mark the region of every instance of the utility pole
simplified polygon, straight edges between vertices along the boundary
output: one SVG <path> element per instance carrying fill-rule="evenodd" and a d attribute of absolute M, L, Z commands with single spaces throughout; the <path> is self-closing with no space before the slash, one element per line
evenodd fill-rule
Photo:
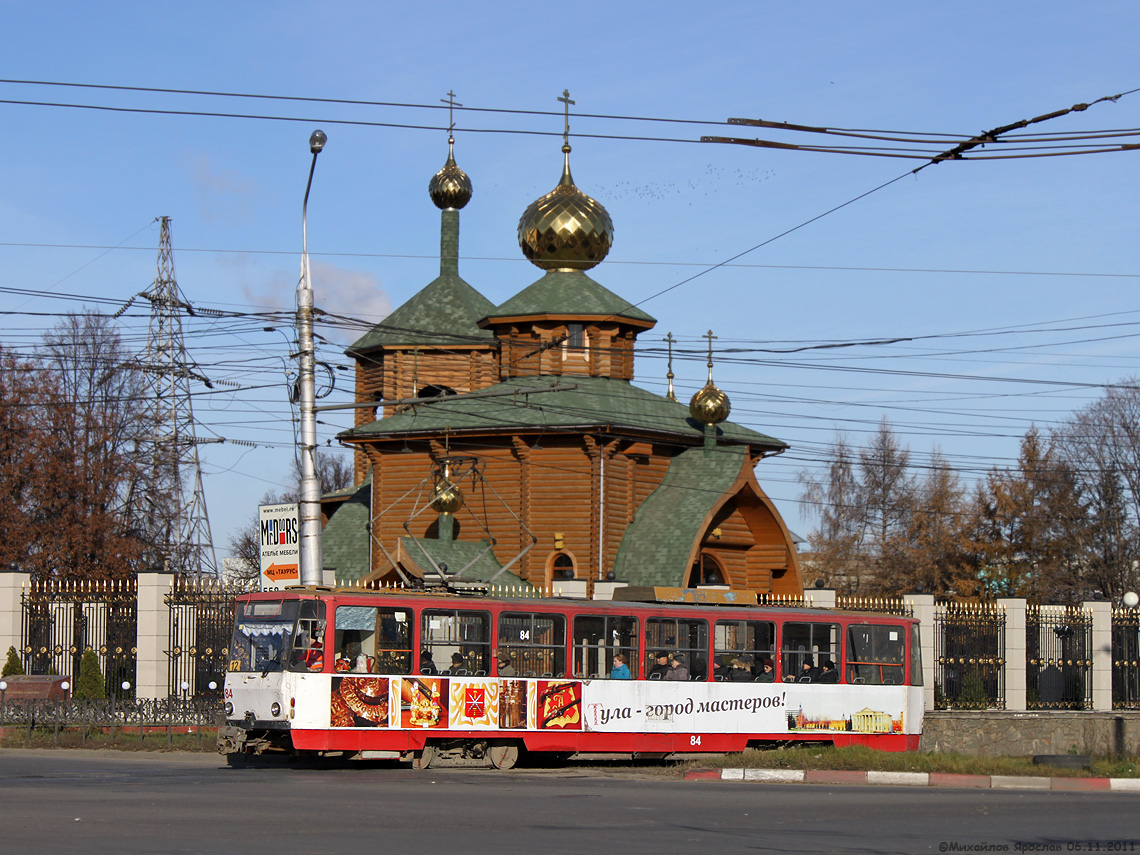
<path fill-rule="evenodd" d="M 296 320 L 299 354 L 298 388 L 299 392 L 301 483 L 299 509 L 299 580 L 302 585 L 319 585 L 323 583 L 323 562 L 321 538 L 321 491 L 315 463 L 317 443 L 315 404 L 315 359 L 313 329 L 313 314 L 314 300 L 307 244 L 307 205 L 317 158 L 328 139 L 322 130 L 315 130 L 310 138 L 311 164 L 304 198 L 302 214 L 302 251 L 300 280 L 296 294 L 297 303 Z"/>
<path fill-rule="evenodd" d="M 137 359 L 137 366 L 147 376 L 150 432 L 143 440 L 143 456 L 149 470 L 148 483 L 133 492 L 132 504 L 133 523 L 151 549 L 150 562 L 179 575 L 198 577 L 216 577 L 218 571 L 202 481 L 198 445 L 220 439 L 201 439 L 196 436 L 190 384 L 193 380 L 212 388 L 210 381 L 199 373 L 187 357 L 181 327 L 181 313 L 189 308 L 175 279 L 169 217 L 160 217 L 160 242 L 155 283 L 141 295 L 151 303 L 151 315 L 146 350 Z"/>

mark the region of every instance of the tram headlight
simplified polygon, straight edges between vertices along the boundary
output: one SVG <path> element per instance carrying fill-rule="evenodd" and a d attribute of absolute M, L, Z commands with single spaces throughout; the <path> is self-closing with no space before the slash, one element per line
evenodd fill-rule
<path fill-rule="evenodd" d="M 226 716 L 229 717 L 233 716 L 234 708 L 232 702 L 227 701 L 224 705 L 224 711 Z"/>
<path fill-rule="evenodd" d="M 271 706 L 270 710 L 273 717 L 279 717 L 281 713 L 281 706 L 279 702 L 274 702 Z"/>

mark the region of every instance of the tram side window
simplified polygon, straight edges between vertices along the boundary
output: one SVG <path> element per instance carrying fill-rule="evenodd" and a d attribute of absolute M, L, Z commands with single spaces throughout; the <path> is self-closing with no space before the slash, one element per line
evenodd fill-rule
<path fill-rule="evenodd" d="M 853 624 L 848 627 L 847 638 L 848 643 L 846 673 L 848 682 L 878 685 L 898 685 L 904 682 L 905 646 L 905 632 L 901 625 Z"/>
<path fill-rule="evenodd" d="M 429 674 L 440 673 L 448 670 L 455 652 L 461 655 L 464 665 L 457 670 L 473 676 L 484 676 L 490 673 L 491 657 L 491 624 L 489 612 L 469 610 L 445 610 L 433 609 L 423 611 L 421 621 L 421 647 L 419 672 Z"/>
<path fill-rule="evenodd" d="M 647 660 L 646 670 L 648 674 L 659 654 L 684 654 L 690 680 L 707 681 L 709 668 L 708 621 L 701 619 L 647 618 L 646 623 L 645 645 Z"/>
<path fill-rule="evenodd" d="M 911 631 L 910 683 L 910 685 L 919 686 L 924 685 L 921 648 L 921 640 L 919 624 L 912 624 Z"/>
<path fill-rule="evenodd" d="M 634 680 L 638 675 L 638 621 L 636 617 L 626 616 L 578 615 L 573 618 L 573 676 L 585 678 L 608 678 L 612 670 L 614 654 L 622 654 Z"/>
<path fill-rule="evenodd" d="M 716 680 L 740 681 L 753 680 L 764 674 L 763 661 L 770 659 L 775 660 L 775 623 L 767 621 L 721 621 L 716 622 L 714 628 L 714 656 L 713 675 Z M 733 668 L 733 660 L 739 660 L 744 667 Z M 747 678 L 743 675 L 746 670 Z"/>
<path fill-rule="evenodd" d="M 362 606 L 338 606 L 335 615 L 335 649 L 334 670 L 341 672 L 399 674 L 411 674 L 411 637 L 410 612 L 406 609 L 384 609 Z"/>
<path fill-rule="evenodd" d="M 818 679 L 824 661 L 832 660 L 838 669 L 841 663 L 840 650 L 840 626 L 834 623 L 812 622 L 785 622 L 782 627 L 781 660 L 783 680 L 798 682 L 814 682 Z"/>
<path fill-rule="evenodd" d="M 326 606 L 323 601 L 313 600 L 302 600 L 299 605 L 297 622 L 288 669 L 296 671 L 320 671 L 324 669 L 326 639 L 325 635 L 326 619 Z"/>
<path fill-rule="evenodd" d="M 566 620 L 564 614 L 512 613 L 505 612 L 499 616 L 498 648 L 511 656 L 511 663 L 520 677 L 565 677 Z"/>

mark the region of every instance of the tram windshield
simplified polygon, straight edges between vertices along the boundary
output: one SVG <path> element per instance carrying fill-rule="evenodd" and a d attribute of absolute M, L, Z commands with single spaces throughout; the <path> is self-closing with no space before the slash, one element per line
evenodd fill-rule
<path fill-rule="evenodd" d="M 287 654 L 291 647 L 300 604 L 298 600 L 258 600 L 237 603 L 234 630 L 230 648 L 229 671 L 249 671 L 272 672 L 285 670 Z"/>

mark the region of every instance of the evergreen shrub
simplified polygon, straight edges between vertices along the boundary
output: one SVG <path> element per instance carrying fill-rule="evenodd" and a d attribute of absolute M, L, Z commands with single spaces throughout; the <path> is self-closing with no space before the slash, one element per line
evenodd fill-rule
<path fill-rule="evenodd" d="M 10 645 L 5 663 L 0 671 L 0 677 L 7 677 L 13 675 L 23 675 L 24 671 L 15 647 Z"/>
<path fill-rule="evenodd" d="M 74 690 L 73 697 L 78 700 L 100 700 L 106 697 L 104 682 L 97 655 L 93 649 L 88 648 L 84 653 L 80 663 L 80 671 Z"/>

